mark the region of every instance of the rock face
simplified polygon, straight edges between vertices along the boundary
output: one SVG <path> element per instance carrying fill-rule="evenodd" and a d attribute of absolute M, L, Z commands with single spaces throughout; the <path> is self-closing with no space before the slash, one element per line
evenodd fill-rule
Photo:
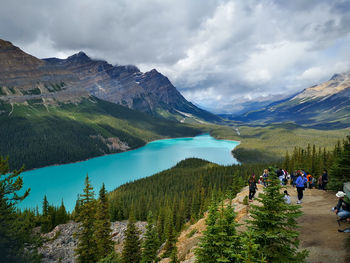
<path fill-rule="evenodd" d="M 74 222 L 69 222 L 69 223 L 56 226 L 54 230 L 46 234 L 41 235 L 45 241 L 46 240 L 42 246 L 38 251 L 43 255 L 42 262 L 45 263 L 61 262 L 64 263 L 73 263 L 77 262 L 77 258 L 74 251 L 77 245 L 77 240 L 74 235 L 79 229 L 79 224 Z M 115 248 L 117 252 L 122 252 L 122 245 L 125 238 L 125 233 L 127 226 L 127 221 L 119 221 L 111 223 L 112 238 L 115 243 Z M 147 222 L 137 222 L 136 225 L 141 233 L 141 239 L 146 231 Z"/>
<path fill-rule="evenodd" d="M 0 99 L 6 100 L 10 102 L 21 102 L 31 99 L 43 99 L 48 103 L 55 101 L 75 100 L 92 95 L 104 100 L 115 103 L 150 114 L 179 120 L 186 116 L 179 112 L 191 114 L 200 119 L 210 121 L 220 121 L 221 119 L 215 115 L 200 109 L 185 99 L 165 76 L 154 69 L 143 74 L 137 67 L 131 65 L 125 66 L 114 66 L 102 60 L 94 60 L 88 57 L 83 51 L 64 59 L 50 58 L 42 60 L 27 54 L 7 41 L 0 40 Z"/>
<path fill-rule="evenodd" d="M 350 127 L 350 72 L 339 74 L 335 74 L 330 80 L 319 85 L 313 86 L 304 90 L 296 95 L 282 101 L 276 102 L 259 110 L 250 112 L 238 117 L 232 118 L 235 120 L 259 124 L 266 124 L 280 122 L 294 122 L 301 125 L 318 128 L 341 128 Z"/>

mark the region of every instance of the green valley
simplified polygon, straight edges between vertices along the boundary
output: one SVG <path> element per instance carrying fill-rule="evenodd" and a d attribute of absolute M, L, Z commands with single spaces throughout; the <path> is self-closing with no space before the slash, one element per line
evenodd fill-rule
<path fill-rule="evenodd" d="M 325 130 L 308 128 L 292 123 L 282 123 L 280 124 L 274 124 L 263 126 L 233 125 L 235 126 L 221 126 L 215 125 L 203 127 L 201 128 L 211 133 L 210 134 L 214 137 L 220 139 L 227 139 L 240 141 L 240 144 L 233 151 L 234 157 L 242 163 L 269 162 L 280 161 L 285 155 L 286 151 L 292 152 L 295 147 L 305 147 L 309 144 L 314 144 L 320 147 L 324 147 L 328 150 L 333 150 L 336 142 L 345 138 L 350 132 L 350 128 Z"/>

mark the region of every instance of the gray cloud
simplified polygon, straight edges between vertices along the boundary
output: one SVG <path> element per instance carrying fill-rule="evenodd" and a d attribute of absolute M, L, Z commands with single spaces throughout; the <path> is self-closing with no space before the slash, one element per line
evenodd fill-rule
<path fill-rule="evenodd" d="M 40 57 L 56 56 L 64 57 L 81 50 L 85 51 L 92 57 L 104 59 L 114 64 L 135 64 L 143 70 L 158 69 L 169 77 L 172 81 L 189 100 L 215 112 L 231 111 L 239 107 L 239 103 L 258 98 L 287 93 L 293 93 L 301 89 L 325 80 L 336 72 L 348 70 L 350 65 L 350 0 L 313 0 L 303 1 L 261 0 L 242 1 L 236 0 L 180 1 L 162 0 L 140 0 L 136 1 L 120 0 L 70 0 L 58 1 L 36 0 L 3 0 L 0 12 L 0 37 L 11 41 L 33 55 Z"/>

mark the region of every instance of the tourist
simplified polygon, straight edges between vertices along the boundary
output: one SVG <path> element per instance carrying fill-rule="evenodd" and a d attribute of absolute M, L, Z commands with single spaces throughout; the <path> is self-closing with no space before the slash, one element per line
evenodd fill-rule
<path fill-rule="evenodd" d="M 318 189 L 321 190 L 322 190 L 322 175 L 320 175 L 318 179 Z"/>
<path fill-rule="evenodd" d="M 336 194 L 336 197 L 338 197 L 338 201 L 337 206 L 333 208 L 333 210 L 338 216 L 340 220 L 346 220 L 350 221 L 350 203 L 345 201 L 344 198 L 346 194 L 344 192 L 340 191 L 339 190 Z"/>
<path fill-rule="evenodd" d="M 280 181 L 280 184 L 283 185 L 284 183 L 284 175 L 282 174 L 281 173 L 278 177 Z"/>
<path fill-rule="evenodd" d="M 295 187 L 295 183 L 297 176 L 296 175 L 296 171 L 295 171 L 291 173 L 291 183 L 293 187 Z"/>
<path fill-rule="evenodd" d="M 307 179 L 307 188 L 312 189 L 312 178 L 313 178 L 311 174 L 309 173 L 308 172 L 306 177 Z"/>
<path fill-rule="evenodd" d="M 255 174 L 254 174 L 249 178 L 248 182 L 249 186 L 249 201 L 252 202 L 254 198 L 254 196 L 256 192 L 257 187 L 256 182 Z"/>
<path fill-rule="evenodd" d="M 326 190 L 326 186 L 328 182 L 328 177 L 327 170 L 325 169 L 323 170 L 322 179 L 322 189 L 325 190 Z"/>
<path fill-rule="evenodd" d="M 260 176 L 258 183 L 259 184 L 263 185 L 264 183 L 264 181 L 263 176 Z"/>
<path fill-rule="evenodd" d="M 302 202 L 303 196 L 303 192 L 305 188 L 305 183 L 306 185 L 307 180 L 302 172 L 303 171 L 298 171 L 298 176 L 296 180 L 296 186 L 298 194 L 298 199 L 297 204 L 301 204 Z"/>
<path fill-rule="evenodd" d="M 284 190 L 284 195 L 285 193 L 284 198 L 286 204 L 291 204 L 291 198 L 287 191 L 288 190 Z"/>
<path fill-rule="evenodd" d="M 262 176 L 263 176 L 264 185 L 266 188 L 267 184 L 269 173 L 267 169 L 264 169 L 264 172 Z"/>

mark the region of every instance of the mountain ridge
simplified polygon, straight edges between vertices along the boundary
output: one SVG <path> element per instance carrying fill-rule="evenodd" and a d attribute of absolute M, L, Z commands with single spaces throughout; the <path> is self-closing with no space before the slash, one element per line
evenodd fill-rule
<path fill-rule="evenodd" d="M 309 87 L 294 95 L 284 100 L 278 101 L 260 109 L 246 113 L 236 117 L 232 116 L 230 119 L 254 125 L 266 125 L 274 123 L 289 122 L 293 122 L 299 125 L 316 128 L 329 128 L 334 129 L 350 127 L 350 71 L 338 74 L 335 74 L 327 81 L 323 83 Z"/>
<path fill-rule="evenodd" d="M 156 69 L 143 73 L 136 66 L 130 65 L 122 66 L 118 65 L 114 66 L 103 60 L 92 59 L 82 51 L 72 55 L 65 59 L 53 58 L 39 59 L 26 53 L 8 41 L 1 40 L 0 45 L 0 79 L 0 99 L 10 102 L 21 103 L 29 99 L 45 99 L 44 103 L 55 103 L 55 101 L 77 101 L 81 98 L 86 98 L 91 95 L 95 97 L 155 116 L 179 121 L 188 118 L 179 112 L 185 112 L 196 117 L 191 119 L 196 122 L 196 118 L 211 122 L 220 122 L 221 118 L 211 113 L 201 109 L 185 99 L 181 94 L 172 84 L 167 77 L 159 73 Z"/>

